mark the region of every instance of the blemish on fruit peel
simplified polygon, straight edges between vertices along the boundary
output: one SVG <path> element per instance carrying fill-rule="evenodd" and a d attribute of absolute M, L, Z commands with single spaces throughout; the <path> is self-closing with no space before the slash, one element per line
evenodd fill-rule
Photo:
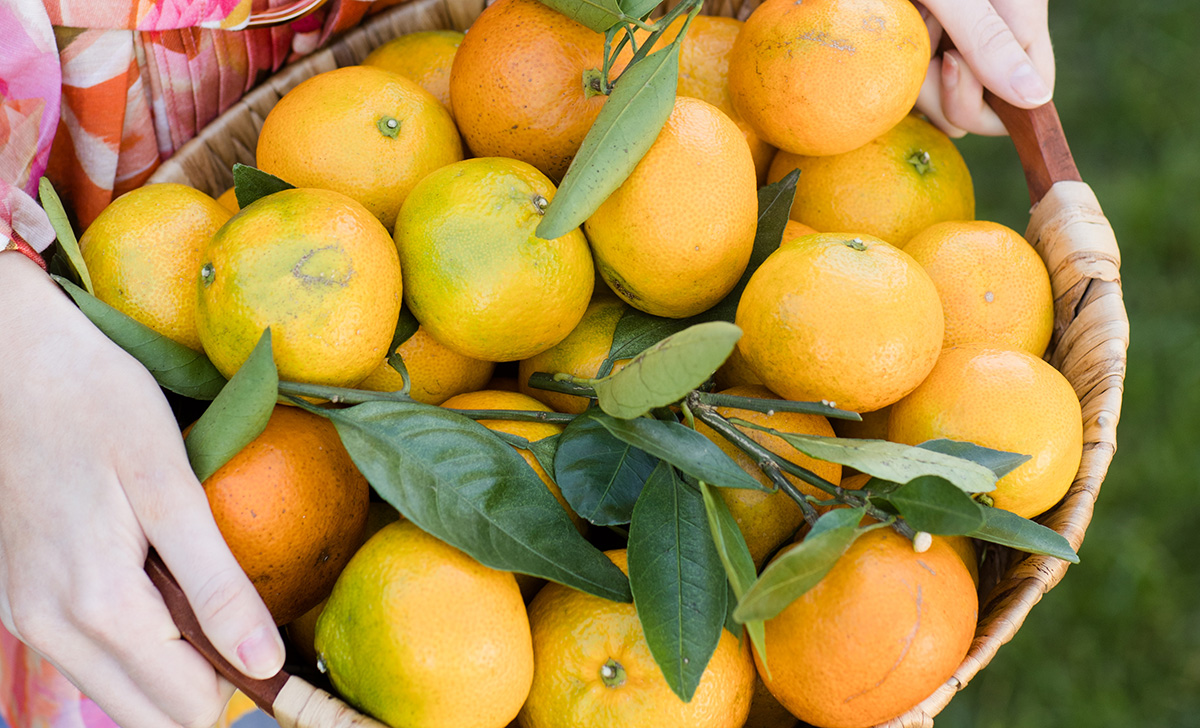
<path fill-rule="evenodd" d="M 986 302 L 990 303 L 994 301 L 994 292 L 988 291 L 984 293 L 984 298 Z"/>
<path fill-rule="evenodd" d="M 837 39 L 833 38 L 827 33 L 820 31 L 810 31 L 798 37 L 801 40 L 808 40 L 830 48 L 852 54 L 856 52 L 855 46 L 846 39 Z"/>
<path fill-rule="evenodd" d="M 919 531 L 914 535 L 913 542 L 913 548 L 916 553 L 925 553 L 932 545 L 932 536 L 929 532 Z"/>
<path fill-rule="evenodd" d="M 876 33 L 883 32 L 886 28 L 886 20 L 879 16 L 871 16 L 863 19 L 862 24 L 863 29 L 869 32 Z"/>

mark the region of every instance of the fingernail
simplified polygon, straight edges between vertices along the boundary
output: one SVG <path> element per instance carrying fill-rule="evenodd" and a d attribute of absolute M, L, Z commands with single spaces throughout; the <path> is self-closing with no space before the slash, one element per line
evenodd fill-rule
<path fill-rule="evenodd" d="M 1041 105 L 1049 101 L 1051 97 L 1051 91 L 1030 64 L 1024 62 L 1013 74 L 1011 78 L 1011 84 L 1014 90 L 1025 102 L 1035 105 Z"/>
<path fill-rule="evenodd" d="M 283 659 L 283 646 L 277 630 L 269 630 L 265 627 L 259 627 L 237 647 L 237 654 L 245 667 L 247 675 L 252 678 L 263 679 L 271 677 L 280 669 Z"/>
<path fill-rule="evenodd" d="M 942 79 L 944 88 L 948 90 L 954 89 L 958 85 L 960 70 L 958 61 L 954 54 L 950 53 L 945 53 L 942 59 Z"/>

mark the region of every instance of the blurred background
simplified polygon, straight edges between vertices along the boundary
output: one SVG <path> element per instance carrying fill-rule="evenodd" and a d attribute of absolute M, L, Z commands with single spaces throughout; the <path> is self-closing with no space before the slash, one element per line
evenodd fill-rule
<path fill-rule="evenodd" d="M 1131 346 L 1117 449 L 1076 566 L 1070 567 L 1063 581 L 1036 606 L 1017 635 L 936 720 L 938 728 L 1200 726 L 1200 582 L 1194 500 L 1200 466 L 1200 450 L 1192 439 L 1200 432 L 1200 236 L 1200 9 L 1196 0 L 1168 0 L 1131 4 L 1085 0 L 1053 0 L 1048 8 L 1058 67 L 1055 102 L 1083 180 L 1092 185 L 1121 246 L 1124 297 L 1131 323 Z M 1024 232 L 1029 202 L 1019 164 L 1008 140 L 971 137 L 959 143 L 975 178 L 978 218 L 996 220 Z"/>

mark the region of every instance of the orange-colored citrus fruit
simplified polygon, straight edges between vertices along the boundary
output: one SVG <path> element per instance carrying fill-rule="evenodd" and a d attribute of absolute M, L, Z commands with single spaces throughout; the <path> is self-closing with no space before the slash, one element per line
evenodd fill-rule
<path fill-rule="evenodd" d="M 560 181 L 607 98 L 600 90 L 600 70 L 603 64 L 604 36 L 534 0 L 499 0 L 485 9 L 475 20 L 454 59 L 450 80 L 450 92 L 458 124 L 467 145 L 475 156 L 511 157 L 529 163 L 556 181 Z M 629 55 L 627 51 L 615 63 L 609 80 L 615 80 Z"/>
<path fill-rule="evenodd" d="M 195 272 L 196 317 L 200 341 L 215 367 L 229 378 L 250 354 L 266 327 L 271 327 L 274 358 L 281 380 L 349 387 L 365 378 L 385 356 L 393 336 L 401 302 L 401 275 L 394 244 L 378 220 L 360 204 L 339 193 L 322 189 L 288 189 L 257 200 L 219 229 L 205 249 Z"/>
<path fill-rule="evenodd" d="M 889 419 L 888 440 L 915 445 L 930 439 L 945 438 L 968 441 L 985 447 L 1028 455 L 1032 458 L 999 480 L 991 496 L 996 506 L 1030 519 L 1055 505 L 1068 490 L 1079 467 L 1082 451 L 1082 416 L 1078 397 L 1066 378 L 1046 362 L 1023 351 L 964 345 L 944 350 L 926 380 L 909 395 L 894 405 Z"/>
<path fill-rule="evenodd" d="M 231 216 L 230 212 L 202 192 L 180 184 L 154 184 L 135 189 L 117 198 L 102 211 L 78 240 L 97 298 L 173 341 L 198 351 L 202 348 L 196 326 L 194 277 L 204 248 L 212 236 Z"/>
<path fill-rule="evenodd" d="M 777 181 L 795 168 L 801 170 L 791 211 L 792 218 L 820 230 L 847 230 L 871 234 L 903 248 L 911 237 L 930 225 L 947 220 L 973 220 L 975 212 L 973 184 L 966 164 L 950 138 L 930 123 L 911 114 L 884 134 L 849 152 L 831 156 L 803 156 L 781 152 L 774 158 L 768 177 L 769 182 Z"/>
<path fill-rule="evenodd" d="M 519 392 L 491 390 L 482 390 L 457 395 L 446 400 L 441 406 L 452 409 L 481 410 L 517 410 L 549 412 L 553 411 L 541 402 Z M 480 424 L 492 430 L 522 437 L 532 443 L 545 438 L 554 436 L 562 432 L 564 426 L 545 422 L 531 422 L 512 420 L 478 420 Z M 546 485 L 565 510 L 578 530 L 582 532 L 586 529 L 586 522 L 573 511 L 563 496 L 559 487 L 529 450 L 515 448 Z"/>
<path fill-rule="evenodd" d="M 768 168 L 775 153 L 775 148 L 760 138 L 748 124 L 742 120 L 733 105 L 728 82 L 729 57 L 735 40 L 744 23 L 734 18 L 702 15 L 694 17 L 680 46 L 677 95 L 701 99 L 717 107 L 735 122 L 745 137 L 755 164 L 758 182 L 764 182 Z M 672 42 L 682 27 L 686 17 L 680 17 L 669 26 L 660 43 Z"/>
<path fill-rule="evenodd" d="M 240 206 L 237 200 L 235 187 L 230 187 L 221 194 L 216 200 L 220 204 L 235 214 L 240 211 Z"/>
<path fill-rule="evenodd" d="M 390 725 L 411 728 L 505 728 L 516 715 L 528 693 L 534 669 L 529 622 L 516 581 L 511 573 L 494 570 L 417 528 L 411 521 L 386 525 L 359 550 L 341 575 L 316 626 L 316 651 L 334 686 L 351 704 Z"/>
<path fill-rule="evenodd" d="M 785 225 L 781 240 L 781 244 L 805 235 L 818 234 L 817 230 L 808 225 L 789 219 Z"/>
<path fill-rule="evenodd" d="M 697 99 L 679 97 L 661 133 L 631 174 L 584 223 L 601 276 L 617 295 L 636 308 L 655 315 L 682 318 L 702 312 L 720 301 L 736 284 L 750 259 L 757 223 L 757 193 L 755 171 L 746 141 L 737 126 L 716 107 Z"/>
<path fill-rule="evenodd" d="M 278 624 L 286 624 L 308 611 L 328 595 L 338 575 L 359 546 L 368 515 L 369 485 L 350 459 L 332 423 L 321 416 L 277 404 L 264 431 L 203 483 L 212 514 L 233 555 L 252 581 Z"/>
<path fill-rule="evenodd" d="M 890 406 L 869 412 L 861 413 L 862 420 L 858 421 L 838 419 L 830 419 L 831 424 L 838 437 L 860 439 L 877 439 L 882 440 L 887 438 L 887 426 L 891 408 Z"/>
<path fill-rule="evenodd" d="M 578 228 L 554 240 L 543 240 L 534 234 L 556 189 L 546 176 L 528 164 L 513 159 L 477 158 L 449 165 L 427 176 L 413 190 L 402 209 L 395 228 L 395 242 L 404 272 L 405 300 L 411 312 L 436 340 L 464 355 L 488 361 L 517 361 L 544 351 L 565 338 L 581 319 L 593 293 L 594 273 L 586 238 Z"/>
<path fill-rule="evenodd" d="M 549 349 L 520 362 L 518 370 L 518 384 L 521 392 L 542 402 L 556 411 L 577 414 L 582 413 L 590 402 L 588 398 L 529 387 L 529 377 L 536 372 L 566 373 L 585 378 L 595 378 L 612 347 L 613 336 L 620 318 L 628 308 L 622 301 L 609 294 L 595 297 L 588 307 L 579 323 L 565 339 Z M 630 360 L 624 359 L 613 362 L 612 372 L 617 371 Z"/>
<path fill-rule="evenodd" d="M 720 389 L 727 389 L 739 386 L 762 386 L 762 381 L 751 369 L 740 349 L 735 347 L 729 356 L 713 376 L 715 385 Z"/>
<path fill-rule="evenodd" d="M 843 233 L 825 233 L 793 239 L 771 254 L 750 279 L 740 301 L 735 322 L 744 331 L 738 345 L 750 366 L 768 388 L 791 400 L 829 401 L 841 408 L 865 413 L 891 404 L 915 388 L 934 365 L 941 347 L 943 327 L 940 300 L 929 276 L 911 257 L 876 237 Z"/>
<path fill-rule="evenodd" d="M 461 141 L 450 114 L 439 101 L 413 81 L 380 68 L 352 66 L 318 74 L 299 84 L 282 98 L 264 120 L 256 151 L 258 167 L 298 187 L 315 187 L 336 190 L 360 202 L 391 231 L 399 208 L 412 187 L 429 172 L 463 158 Z"/>
<path fill-rule="evenodd" d="M 379 67 L 406 77 L 415 82 L 436 98 L 453 115 L 449 91 L 450 70 L 457 50 L 464 37 L 463 33 L 451 30 L 430 30 L 404 34 L 371 51 L 362 65 Z"/>
<path fill-rule="evenodd" d="M 910 111 L 916 100 L 930 60 L 929 34 L 918 10 L 906 0 L 767 0 L 750 15 L 735 42 L 729 60 L 729 84 L 735 108 L 761 138 L 783 150 L 806 155 L 833 155 L 853 150 L 890 129 Z"/>
<path fill-rule="evenodd" d="M 754 673 L 748 642 L 725 630 L 690 702 L 684 703 L 671 690 L 650 652 L 634 605 L 606 600 L 551 582 L 534 599 L 528 608 L 534 648 L 534 675 L 532 688 L 518 718 L 521 728 L 588 728 L 602 726 L 653 726 L 657 728 L 740 728 L 746 719 L 753 691 Z M 625 550 L 604 552 L 627 574 Z"/>
<path fill-rule="evenodd" d="M 759 672 L 771 693 L 802 721 L 828 728 L 866 728 L 896 717 L 931 694 L 952 675 L 968 651 L 975 631 L 978 604 L 975 589 L 966 567 L 951 547 L 938 539 L 925 553 L 915 553 L 911 542 L 888 528 L 877 528 L 860 536 L 816 586 L 793 602 L 777 616 L 765 622 L 768 675 L 756 651 Z"/>
<path fill-rule="evenodd" d="M 777 547 L 789 540 L 804 521 L 801 507 L 782 489 L 772 493 L 749 489 L 719 488 L 719 492 L 739 526 L 756 566 L 760 567 Z M 717 413 L 727 418 L 736 418 L 784 432 L 832 437 L 834 432 L 827 419 L 817 415 L 787 412 L 777 412 L 772 415 L 756 411 L 731 407 L 717 407 Z M 841 482 L 841 465 L 814 459 L 804 454 L 779 437 L 763 431 L 739 427 L 745 435 L 763 447 L 835 484 Z M 697 422 L 696 429 L 715 443 L 744 470 L 766 487 L 776 486 L 759 468 L 753 458 L 703 423 Z M 725 390 L 719 394 L 777 400 L 777 395 L 762 386 L 747 386 Z M 831 497 L 823 491 L 790 475 L 784 475 L 802 493 L 825 499 Z"/>
<path fill-rule="evenodd" d="M 1053 327 L 1053 296 L 1047 269 L 1037 253 L 1022 236 L 1006 226 L 986 221 L 941 222 L 918 233 L 904 248 L 928 272 L 939 292 L 945 317 L 945 348 L 972 342 L 1020 349 L 1040 357 L 1049 343 Z"/>
<path fill-rule="evenodd" d="M 414 400 L 437 406 L 451 396 L 484 388 L 492 376 L 496 364 L 465 356 L 441 344 L 422 327 L 418 327 L 417 331 L 397 347 L 396 352 L 400 354 L 411 381 L 409 394 Z M 399 391 L 403 385 L 403 377 L 386 360 L 356 386 L 360 389 L 385 392 Z"/>

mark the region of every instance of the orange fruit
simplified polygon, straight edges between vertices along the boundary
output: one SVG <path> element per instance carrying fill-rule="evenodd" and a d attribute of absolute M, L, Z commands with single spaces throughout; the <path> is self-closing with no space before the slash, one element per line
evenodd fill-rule
<path fill-rule="evenodd" d="M 1028 455 L 1032 458 L 999 480 L 990 494 L 996 506 L 1030 519 L 1054 506 L 1068 490 L 1079 467 L 1082 454 L 1082 416 L 1078 397 L 1066 378 L 1045 361 L 1020 350 L 964 345 L 944 350 L 930 374 L 912 393 L 894 405 L 889 419 L 888 440 L 915 445 L 930 439 L 945 438 L 968 441 L 989 448 Z"/>
<path fill-rule="evenodd" d="M 376 48 L 363 61 L 362 65 L 379 67 L 405 77 L 415 82 L 432 95 L 453 115 L 449 91 L 450 70 L 457 50 L 464 37 L 462 32 L 450 30 L 430 30 L 404 34 Z"/>
<path fill-rule="evenodd" d="M 160 334 L 198 352 L 202 348 L 196 325 L 194 275 L 199 266 L 203 249 L 211 237 L 231 216 L 230 212 L 202 192 L 180 184 L 154 184 L 135 189 L 120 196 L 102 211 L 78 240 L 97 298 Z"/>
<path fill-rule="evenodd" d="M 905 245 L 904 250 L 926 269 L 938 290 L 945 318 L 944 347 L 977 343 L 1020 349 L 1040 357 L 1049 343 L 1053 327 L 1053 296 L 1048 272 L 1039 255 L 1023 237 L 1006 226 L 987 221 L 938 223 L 920 232 Z"/>
<path fill-rule="evenodd" d="M 725 630 L 690 702 L 684 703 L 673 693 L 649 651 L 634 604 L 609 601 L 552 582 L 540 591 L 528 608 L 534 651 L 534 677 L 529 696 L 517 719 L 521 728 L 586 728 L 602 726 L 653 726 L 657 728 L 740 728 L 746 719 L 753 690 L 754 672 L 747 641 Z M 623 571 L 628 572 L 625 550 L 604 552 Z"/>
<path fill-rule="evenodd" d="M 319 415 L 277 404 L 263 432 L 202 483 L 213 515 L 233 555 L 252 581 L 278 624 L 287 624 L 311 609 L 327 596 L 340 572 L 360 545 L 368 514 L 369 485 L 350 459 L 332 423 Z"/>
<path fill-rule="evenodd" d="M 894 127 L 868 143 L 849 152 L 831 156 L 803 156 L 782 152 L 775 156 L 767 180 L 775 182 L 797 167 L 801 170 L 790 215 L 794 219 L 821 230 L 849 230 L 871 234 L 903 248 L 911 237 L 930 225 L 947 220 L 972 220 L 975 213 L 973 184 L 966 164 L 951 139 L 940 130 L 917 116 L 907 116 Z"/>
<path fill-rule="evenodd" d="M 788 541 L 804 522 L 803 512 L 798 504 L 781 489 L 771 493 L 748 489 L 718 488 L 719 492 L 738 524 L 757 567 L 761 567 L 771 553 L 779 546 Z M 827 419 L 817 415 L 777 411 L 774 415 L 731 407 L 718 407 L 716 412 L 727 418 L 736 418 L 784 432 L 832 437 L 834 432 Z M 753 429 L 738 427 L 746 436 L 765 448 L 835 484 L 841 480 L 841 465 L 814 459 L 804 454 L 776 435 Z M 696 429 L 715 443 L 744 470 L 765 486 L 774 487 L 773 483 L 758 467 L 754 459 L 703 423 L 697 421 Z M 777 400 L 777 395 L 762 386 L 747 386 L 724 390 L 721 394 Z M 801 492 L 824 499 L 831 496 L 791 475 L 784 475 Z"/>
<path fill-rule="evenodd" d="M 519 392 L 492 390 L 482 390 L 457 395 L 446 400 L 441 406 L 451 409 L 480 410 L 518 410 L 552 412 L 550 408 L 537 400 Z M 561 433 L 564 429 L 562 425 L 543 422 L 531 422 L 511 420 L 477 420 L 480 424 L 492 430 L 522 437 L 532 443 Z M 529 450 L 514 448 L 537 474 L 567 513 L 581 534 L 586 528 L 586 522 L 573 511 L 563 496 L 559 487 Z"/>
<path fill-rule="evenodd" d="M 729 86 L 735 108 L 763 140 L 791 153 L 817 156 L 843 153 L 859 147 L 891 128 L 909 112 L 916 100 L 930 60 L 929 34 L 918 10 L 906 0 L 767 0 L 750 15 L 733 45 L 729 62 Z"/>
<path fill-rule="evenodd" d="M 534 0 L 500 0 L 482 10 L 455 55 L 450 78 L 450 92 L 457 122 L 465 141 L 475 156 L 511 157 L 529 163 L 556 181 L 560 181 L 608 96 L 600 93 L 600 70 L 603 64 L 604 36 Z M 614 82 L 630 54 L 627 50 L 615 64 L 609 79 Z"/>
<path fill-rule="evenodd" d="M 941 306 L 930 277 L 909 255 L 875 237 L 843 233 L 826 233 L 793 239 L 771 254 L 751 277 L 739 303 L 735 322 L 744 331 L 738 345 L 750 366 L 768 388 L 791 400 L 824 400 L 853 411 L 867 412 L 888 406 L 918 386 L 937 360 L 943 334 Z"/>
<path fill-rule="evenodd" d="M 733 105 L 728 82 L 729 57 L 735 40 L 743 25 L 742 21 L 727 17 L 699 15 L 694 18 L 680 46 L 677 95 L 700 99 L 717 107 L 735 122 L 745 137 L 755 164 L 758 182 L 762 182 L 776 150 L 773 146 L 758 137 L 750 125 L 743 121 Z M 670 25 L 660 42 L 665 44 L 674 40 L 686 18 L 680 17 Z"/>
<path fill-rule="evenodd" d="M 417 401 L 437 406 L 451 396 L 484 388 L 492 376 L 496 364 L 464 356 L 441 344 L 428 333 L 422 325 L 415 333 L 397 347 L 396 352 L 400 354 L 411 381 L 410 396 Z M 403 377 L 385 359 L 376 369 L 356 386 L 360 389 L 384 392 L 399 391 L 403 385 Z"/>
<path fill-rule="evenodd" d="M 862 421 L 835 419 L 829 421 L 838 437 L 861 439 L 887 439 L 887 426 L 891 408 L 888 406 L 874 411 L 862 413 Z"/>
<path fill-rule="evenodd" d="M 395 242 L 404 272 L 405 302 L 432 337 L 465 356 L 490 361 L 518 361 L 545 350 L 564 339 L 579 322 L 591 298 L 594 279 L 591 255 L 585 238 L 578 228 L 554 240 L 543 240 L 534 234 L 556 187 L 531 165 L 513 159 L 477 158 L 449 165 L 427 176 L 413 189 L 396 222 Z"/>
<path fill-rule="evenodd" d="M 808 225 L 789 219 L 785 225 L 781 240 L 781 244 L 805 235 L 818 234 L 817 230 Z"/>
<path fill-rule="evenodd" d="M 359 550 L 341 575 L 316 626 L 316 649 L 333 685 L 349 703 L 389 725 L 411 728 L 503 728 L 514 718 L 528 694 L 534 668 L 530 631 L 525 606 L 512 573 L 487 568 L 468 555 L 419 530 L 411 521 L 386 525 Z"/>
<path fill-rule="evenodd" d="M 632 306 L 653 315 L 681 318 L 703 312 L 721 300 L 736 284 L 750 259 L 757 223 L 757 193 L 754 166 L 746 141 L 736 125 L 716 107 L 696 99 L 679 97 L 661 133 L 631 174 L 583 224 L 601 275 L 615 293 Z"/>
<path fill-rule="evenodd" d="M 350 387 L 363 379 L 383 360 L 394 333 L 401 301 L 401 277 L 395 248 L 385 229 L 365 207 L 340 193 L 322 189 L 289 189 L 258 199 L 217 231 L 205 249 L 196 271 L 196 317 L 200 340 L 213 364 L 228 378 L 242 365 L 266 328 L 271 327 L 274 358 L 281 380 Z"/>
<path fill-rule="evenodd" d="M 553 347 L 520 362 L 517 381 L 521 392 L 540 401 L 556 411 L 575 414 L 583 413 L 590 402 L 589 398 L 532 388 L 528 384 L 530 376 L 536 372 L 566 373 L 585 378 L 595 378 L 612 347 L 613 336 L 620 319 L 628 308 L 622 301 L 605 291 L 592 300 L 579 323 L 567 337 Z M 629 359 L 614 361 L 612 372 L 618 371 Z"/>
<path fill-rule="evenodd" d="M 215 199 L 217 202 L 235 214 L 240 211 L 240 206 L 237 200 L 235 187 L 230 187 Z"/>
<path fill-rule="evenodd" d="M 336 190 L 360 202 L 391 231 L 400 206 L 413 186 L 429 172 L 463 158 L 461 140 L 447 109 L 414 81 L 376 67 L 350 66 L 318 74 L 301 83 L 282 97 L 264 120 L 256 151 L 258 167 L 298 187 L 315 187 Z"/>
<path fill-rule="evenodd" d="M 931 694 L 949 678 L 965 656 L 974 635 L 978 605 L 975 589 L 966 567 L 951 547 L 937 539 L 926 553 L 916 554 L 911 542 L 888 528 L 877 528 L 860 536 L 840 558 L 831 571 L 813 588 L 765 623 L 765 648 L 770 672 L 768 676 L 756 651 L 755 658 L 766 687 L 792 714 L 809 723 L 829 728 L 868 728 L 903 713 Z"/>
<path fill-rule="evenodd" d="M 714 382 L 717 388 L 724 389 L 740 386 L 762 385 L 762 381 L 751 369 L 740 349 L 735 347 L 726 360 L 713 375 Z"/>

